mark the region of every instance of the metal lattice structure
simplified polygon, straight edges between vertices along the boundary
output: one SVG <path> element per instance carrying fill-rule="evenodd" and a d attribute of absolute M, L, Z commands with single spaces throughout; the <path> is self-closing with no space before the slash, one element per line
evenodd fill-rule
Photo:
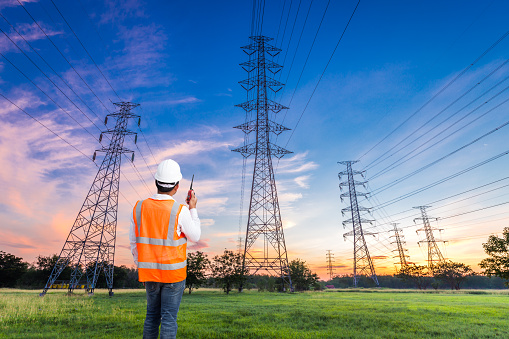
<path fill-rule="evenodd" d="M 332 263 L 334 262 L 334 254 L 331 253 L 331 250 L 327 250 L 326 256 L 327 266 L 327 272 L 329 275 L 331 281 L 333 278 L 334 268 Z"/>
<path fill-rule="evenodd" d="M 276 92 L 282 88 L 283 84 L 267 75 L 268 72 L 275 74 L 283 68 L 269 59 L 278 55 L 281 50 L 269 44 L 272 38 L 261 36 L 252 36 L 250 44 L 241 48 L 249 57 L 249 61 L 240 64 L 248 74 L 248 78 L 239 82 L 242 87 L 247 91 L 247 101 L 235 106 L 243 108 L 246 112 L 246 121 L 241 125 L 234 127 L 243 131 L 246 136 L 253 132 L 256 134 L 256 140 L 250 144 L 246 138 L 243 146 L 232 151 L 240 153 L 246 158 L 254 154 L 254 166 L 249 209 L 244 249 L 243 269 L 249 269 L 250 273 L 255 274 L 260 270 L 264 270 L 271 275 L 275 275 L 282 278 L 284 285 L 293 289 L 289 271 L 287 253 L 273 168 L 272 157 L 280 158 L 291 152 L 272 143 L 271 136 L 279 134 L 289 129 L 271 120 L 270 113 L 276 114 L 287 107 L 268 99 L 268 90 Z M 249 121 L 248 117 L 256 111 L 256 117 Z"/>
<path fill-rule="evenodd" d="M 359 277 L 363 275 L 372 279 L 377 287 L 379 284 L 375 270 L 366 242 L 364 235 L 370 235 L 373 233 L 364 232 L 362 226 L 363 222 L 372 224 L 373 220 L 368 220 L 361 217 L 361 211 L 370 212 L 369 208 L 363 207 L 358 204 L 358 197 L 361 196 L 367 197 L 367 193 L 357 191 L 356 186 L 365 186 L 367 181 L 360 182 L 354 179 L 354 175 L 363 175 L 363 171 L 353 170 L 351 165 L 359 161 L 342 161 L 338 164 L 346 165 L 346 171 L 339 172 L 338 175 L 340 181 L 343 176 L 347 176 L 347 181 L 340 182 L 339 186 L 342 191 L 346 185 L 350 191 L 340 194 L 341 201 L 347 196 L 350 201 L 350 206 L 342 209 L 341 214 L 350 213 L 352 218 L 343 221 L 343 226 L 346 227 L 346 224 L 352 224 L 352 231 L 344 234 L 343 237 L 354 236 L 354 264 L 353 281 L 354 287 L 358 286 Z"/>
<path fill-rule="evenodd" d="M 421 243 L 427 243 L 428 255 L 427 262 L 428 260 L 428 267 L 431 268 L 436 263 L 444 262 L 445 260 L 438 246 L 437 242 L 441 242 L 445 243 L 445 241 L 435 238 L 433 231 L 441 231 L 442 229 L 432 227 L 430 223 L 430 219 L 437 220 L 439 218 L 430 218 L 427 214 L 426 208 L 432 207 L 430 206 L 417 206 L 416 209 L 420 209 L 422 217 L 414 219 L 414 224 L 416 220 L 422 220 L 423 228 L 417 230 L 416 232 L 424 231 L 425 233 L 426 240 L 422 240 L 418 242 L 419 247 Z"/>
<path fill-rule="evenodd" d="M 394 235 L 390 236 L 395 238 L 395 242 L 391 242 L 392 244 L 396 244 L 396 249 L 392 251 L 397 253 L 399 254 L 393 258 L 399 258 L 399 261 L 400 262 L 396 263 L 400 265 L 400 269 L 408 265 L 409 263 L 407 259 L 410 257 L 406 254 L 408 250 L 403 247 L 403 245 L 407 243 L 404 240 L 404 236 L 402 233 L 402 229 L 398 229 L 397 227 L 398 223 L 393 223 L 392 222 Z"/>
<path fill-rule="evenodd" d="M 103 135 L 109 135 L 111 140 L 108 148 L 104 147 L 94 153 L 94 161 L 98 151 L 106 153 L 89 191 L 60 253 L 58 260 L 53 269 L 41 295 L 43 297 L 66 267 L 71 267 L 72 271 L 68 289 L 71 294 L 78 285 L 85 285 L 88 293 L 93 294 L 101 271 L 104 273 L 110 296 L 112 295 L 117 217 L 121 159 L 122 155 L 128 153 L 132 154 L 131 161 L 134 160 L 134 152 L 123 147 L 124 140 L 126 135 L 135 135 L 135 143 L 137 138 L 136 133 L 127 129 L 129 119 L 138 118 L 138 126 L 141 118 L 130 111 L 139 104 L 127 102 L 113 103 L 119 108 L 118 112 L 107 115 L 105 121 L 105 125 L 109 117 L 116 119 L 115 127 L 102 132 L 99 141 L 101 141 Z M 84 274 L 86 278 L 86 283 L 81 282 Z"/>

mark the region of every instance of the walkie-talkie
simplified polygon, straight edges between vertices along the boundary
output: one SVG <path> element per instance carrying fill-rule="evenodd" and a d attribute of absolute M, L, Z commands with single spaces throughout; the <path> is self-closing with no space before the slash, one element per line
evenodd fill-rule
<path fill-rule="evenodd" d="M 191 183 L 186 200 L 186 201 L 188 205 L 192 196 L 193 190 L 192 188 L 194 179 L 194 174 L 193 174 Z"/>

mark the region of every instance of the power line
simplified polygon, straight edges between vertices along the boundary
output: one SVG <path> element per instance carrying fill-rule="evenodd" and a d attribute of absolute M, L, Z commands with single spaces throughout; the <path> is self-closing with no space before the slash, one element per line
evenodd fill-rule
<path fill-rule="evenodd" d="M 35 117 L 19 106 L 4 95 L 4 94 L 0 93 L 1 98 L 2 97 L 14 106 L 24 113 L 43 127 L 62 141 L 92 162 L 97 168 L 98 166 L 91 157 L 88 156 L 82 151 L 62 137 L 57 133 L 50 128 Z M 136 193 L 140 196 L 138 192 L 133 186 L 126 176 L 124 174 L 124 177 L 128 182 Z M 126 201 L 128 204 L 129 202 L 125 196 L 120 192 L 119 192 Z"/>
<path fill-rule="evenodd" d="M 407 118 L 388 134 L 367 151 L 359 157 L 359 161 L 361 159 L 393 134 L 423 109 L 448 88 L 462 76 L 488 53 L 494 48 L 508 35 L 509 35 L 509 31 L 507 31 L 494 43 L 489 47 L 479 56 L 444 86 L 418 109 Z M 371 165 L 374 161 L 378 160 L 378 158 L 373 161 L 367 165 L 367 167 Z"/>
<path fill-rule="evenodd" d="M 441 139 L 417 153 L 406 159 L 398 164 L 396 163 L 402 160 L 409 155 L 425 145 L 434 139 L 438 136 L 452 127 L 476 111 L 480 108 L 485 104 L 508 89 L 509 89 L 509 86 L 508 86 L 493 97 L 488 100 L 451 125 L 425 142 L 415 149 L 408 153 L 397 161 L 393 163 L 381 172 L 376 173 L 376 177 L 386 173 L 391 170 L 405 163 L 414 158 L 455 134 L 477 121 L 501 106 L 506 103 L 509 99 L 507 99 L 490 109 L 476 118 L 467 123 L 463 126 L 450 133 Z"/>
<path fill-rule="evenodd" d="M 44 30 L 30 13 L 23 4 L 20 3 L 22 7 L 27 14 L 38 27 L 40 30 L 45 36 L 47 40 L 51 43 L 66 62 L 73 70 L 96 98 L 106 110 L 108 113 L 112 113 L 109 110 L 102 101 L 96 94 L 75 68 L 65 56 L 62 52 Z"/>
<path fill-rule="evenodd" d="M 19 32 L 0 12 L 0 15 L 13 30 L 13 31 L 17 33 L 30 48 L 33 52 L 37 54 L 39 57 L 51 70 L 80 100 L 98 119 L 99 117 L 94 110 L 92 110 L 85 102 L 72 88 L 54 69 L 45 59 L 32 45 L 29 41 L 25 39 L 25 37 L 21 34 Z M 26 55 L 24 51 L 20 50 Z M 14 42 L 13 43 L 19 48 Z M 8 39 L 12 41 L 10 38 Z"/>
<path fill-rule="evenodd" d="M 13 64 L 11 60 L 6 57 L 3 53 L 0 53 L 0 57 L 1 56 L 14 68 L 21 74 L 31 83 L 38 89 L 50 100 L 61 110 L 67 115 L 91 136 L 94 137 L 94 135 L 90 132 L 79 122 L 66 110 L 62 107 L 54 100 L 31 79 L 22 71 L 17 66 Z"/>
<path fill-rule="evenodd" d="M 376 206 L 375 209 L 376 209 L 388 206 L 405 199 L 409 197 L 422 192 L 449 180 L 459 176 L 484 165 L 508 154 L 509 154 L 509 150 L 508 150 L 481 162 L 467 168 L 447 177 L 441 179 L 435 182 L 410 192 L 388 201 L 379 206 Z"/>
<path fill-rule="evenodd" d="M 500 65 L 469 89 L 456 99 L 415 130 L 402 140 L 385 152 L 382 156 L 388 153 L 412 136 L 414 135 L 414 133 L 420 130 L 425 126 L 452 106 L 472 91 L 504 66 L 509 62 L 509 58 Z M 419 136 L 388 156 L 382 159 L 377 162 L 373 162 L 370 166 L 366 168 L 367 170 L 381 163 L 404 149 L 413 143 L 425 136 L 436 128 L 450 119 L 470 105 L 488 93 L 493 89 L 502 83 L 506 81 L 509 77 L 506 77 L 488 90 L 471 101 L 455 112 L 444 120 L 433 127 L 424 132 Z"/>
<path fill-rule="evenodd" d="M 84 130 L 96 140 L 96 141 L 101 142 L 79 122 L 66 110 L 61 106 L 43 90 L 22 71 L 15 65 L 13 64 L 11 60 L 7 58 L 4 54 L 0 53 L 1 56 L 13 67 L 27 79 L 31 83 L 38 89 L 49 99 L 61 110 L 65 113 Z M 37 67 L 40 72 L 44 74 L 61 93 L 65 95 L 67 99 L 73 103 L 75 107 L 89 119 L 94 125 L 94 126 L 100 130 L 98 126 L 94 124 L 78 106 L 52 81 L 49 78 L 26 54 L 22 51 L 25 56 Z M 132 166 L 133 166 L 144 183 L 148 191 L 151 192 L 144 180 L 139 173 L 136 167 L 133 162 L 130 162 Z M 15 46 L 19 48 L 7 35 L 2 29 L 2 33 L 7 36 Z"/>
<path fill-rule="evenodd" d="M 98 126 L 78 107 L 74 101 L 70 99 L 68 95 L 64 93 L 60 87 L 52 80 L 49 77 L 28 55 L 7 35 L 0 27 L 0 32 L 4 34 L 15 47 L 35 66 L 62 94 L 63 95 L 83 114 L 95 127 L 100 130 Z"/>
<path fill-rule="evenodd" d="M 117 97 L 117 98 L 121 99 L 117 93 L 113 88 L 111 84 L 108 80 L 95 61 L 81 41 L 65 18 L 56 5 L 53 0 L 50 0 L 53 5 L 64 21 L 78 41 L 97 69 L 108 84 Z M 16 0 L 20 3 L 21 4 L 20 0 Z"/>
<path fill-rule="evenodd" d="M 296 57 L 301 41 L 306 25 L 310 12 L 313 2 L 313 0 L 311 0 L 303 25 L 297 44 L 289 69 L 287 75 L 286 79 L 284 83 L 287 84 Z M 286 89 L 286 86 L 284 86 L 280 97 L 282 98 Z M 287 112 L 286 110 L 285 115 L 285 117 Z M 286 57 L 285 55 L 285 59 L 286 61 Z"/>
<path fill-rule="evenodd" d="M 290 107 L 297 89 L 299 85 L 304 71 L 312 51 L 319 32 L 328 9 L 330 2 L 330 0 L 328 0 L 328 1 L 323 14 L 319 25 L 316 32 L 312 43 L 305 61 L 300 74 L 296 85 L 291 98 L 288 105 L 286 106 Z M 283 124 L 286 117 L 288 111 L 286 111 L 282 121 Z"/>
<path fill-rule="evenodd" d="M 360 0 L 359 0 L 356 5 L 343 31 L 325 67 L 315 87 L 298 120 L 294 128 L 293 129 L 291 134 L 285 146 L 286 147 L 291 139 L 302 118 L 302 117 L 306 110 L 318 86 L 334 55 L 347 29 L 360 3 Z"/>
<path fill-rule="evenodd" d="M 375 191 L 378 193 L 384 191 L 393 186 L 400 183 L 405 180 L 417 174 L 447 158 L 459 152 L 476 143 L 486 137 L 496 132 L 509 125 L 509 121 L 506 122 L 475 139 L 468 143 L 455 150 L 428 164 L 398 179 L 393 181 L 392 182 L 381 187 Z M 505 100 L 509 102 L 509 99 Z"/>
<path fill-rule="evenodd" d="M 90 24 L 93 28 L 102 44 L 104 51 L 106 51 L 112 60 L 114 58 L 113 57 L 96 27 L 93 23 L 81 0 L 78 0 L 81 8 L 88 20 Z M 138 128 L 139 129 L 146 144 L 151 154 L 155 164 L 157 164 L 157 161 L 154 155 L 146 137 L 143 131 L 139 125 Z M 121 74 L 122 78 L 123 78 L 125 83 L 127 84 L 128 82 L 122 72 Z M 133 96 L 134 96 L 134 92 L 132 88 L 130 86 L 130 90 Z M 143 113 L 143 106 L 140 106 L 140 108 Z M 142 153 L 140 149 L 140 155 L 144 158 Z"/>

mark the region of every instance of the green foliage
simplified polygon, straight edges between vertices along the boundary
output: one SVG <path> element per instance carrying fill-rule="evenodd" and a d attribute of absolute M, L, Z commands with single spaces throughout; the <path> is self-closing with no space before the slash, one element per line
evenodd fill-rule
<path fill-rule="evenodd" d="M 241 288 L 242 285 L 248 272 L 247 268 L 242 271 L 242 265 L 243 257 L 241 254 L 225 249 L 224 254 L 222 255 L 216 255 L 210 265 L 212 274 L 215 280 L 217 285 L 221 287 L 227 294 L 235 287 Z"/>
<path fill-rule="evenodd" d="M 312 273 L 304 261 L 300 259 L 295 259 L 289 263 L 289 269 L 293 287 L 297 291 L 301 291 L 310 290 L 318 282 L 319 278 L 316 273 Z"/>
<path fill-rule="evenodd" d="M 18 279 L 26 272 L 28 267 L 28 263 L 24 262 L 22 258 L 13 255 L 0 250 L 0 287 L 14 287 Z"/>
<path fill-rule="evenodd" d="M 444 283 L 453 289 L 459 290 L 462 282 L 469 276 L 474 275 L 474 273 L 470 266 L 460 263 L 449 261 L 444 261 L 437 264 L 432 267 L 432 272 L 435 279 Z"/>
<path fill-rule="evenodd" d="M 190 295 L 193 288 L 197 289 L 199 287 L 203 285 L 207 280 L 205 276 L 205 272 L 210 264 L 210 260 L 208 259 L 207 255 L 199 251 L 188 253 L 187 258 L 187 269 L 186 288 L 188 288 Z"/>
<path fill-rule="evenodd" d="M 488 258 L 484 259 L 480 262 L 479 266 L 484 269 L 484 273 L 489 276 L 496 276 L 506 280 L 506 284 L 509 288 L 509 227 L 504 228 L 502 237 L 498 237 L 494 235 L 489 236 L 488 242 L 483 244 L 484 251 L 490 256 Z"/>
<path fill-rule="evenodd" d="M 414 265 L 409 265 L 401 267 L 401 268 L 396 276 L 400 279 L 406 281 L 410 282 L 416 286 L 419 290 L 425 290 L 430 282 L 427 276 L 429 274 L 428 267 L 419 265 L 412 264 Z"/>
<path fill-rule="evenodd" d="M 507 287 L 504 284 L 504 280 L 498 277 L 489 277 L 482 275 L 474 275 L 472 276 L 468 276 L 462 283 L 462 289 L 503 289 Z M 417 288 L 415 284 L 410 280 L 401 280 L 396 274 L 395 276 L 389 275 L 378 275 L 377 277 L 381 288 L 402 289 L 410 289 Z M 323 283 L 323 285 L 332 285 L 336 288 L 353 288 L 353 278 L 350 274 L 344 276 L 336 276 L 331 280 Z M 435 289 L 442 288 L 446 286 L 436 281 L 431 275 L 423 278 L 427 287 L 429 285 Z M 365 288 L 370 286 L 362 285 L 363 280 L 359 280 L 359 286 Z"/>

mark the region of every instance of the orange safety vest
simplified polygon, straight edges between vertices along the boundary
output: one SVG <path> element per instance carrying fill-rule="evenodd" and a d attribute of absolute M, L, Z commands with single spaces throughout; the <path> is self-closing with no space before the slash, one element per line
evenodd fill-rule
<path fill-rule="evenodd" d="M 186 255 L 187 239 L 182 232 L 180 236 L 177 234 L 178 218 L 183 205 L 176 204 L 174 200 L 156 200 L 149 198 L 149 199 L 138 201 L 133 210 L 133 217 L 135 224 L 136 243 L 138 252 L 138 273 L 140 282 L 152 282 L 173 283 L 183 281 L 186 277 L 187 256 Z"/>

